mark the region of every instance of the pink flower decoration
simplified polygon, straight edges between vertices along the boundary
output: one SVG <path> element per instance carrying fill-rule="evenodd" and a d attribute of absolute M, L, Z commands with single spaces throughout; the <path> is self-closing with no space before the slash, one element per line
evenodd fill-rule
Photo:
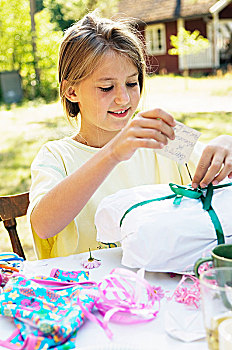
<path fill-rule="evenodd" d="M 161 288 L 163 287 L 157 287 L 153 286 L 154 291 L 156 295 L 159 299 L 159 300 L 163 298 L 165 295 L 165 293 L 163 289 Z"/>
<path fill-rule="evenodd" d="M 82 263 L 83 267 L 89 269 L 98 268 L 101 264 L 100 260 L 93 258 L 91 254 L 91 250 L 89 248 L 90 256 L 87 260 L 82 261 Z"/>
<path fill-rule="evenodd" d="M 101 264 L 101 262 L 96 260 L 91 261 L 87 260 L 82 262 L 83 267 L 89 269 L 98 268 Z"/>

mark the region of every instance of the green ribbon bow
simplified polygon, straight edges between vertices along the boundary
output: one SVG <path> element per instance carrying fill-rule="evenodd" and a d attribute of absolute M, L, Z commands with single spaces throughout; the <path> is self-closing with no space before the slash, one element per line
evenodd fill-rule
<path fill-rule="evenodd" d="M 136 208 L 147 204 L 156 201 L 160 201 L 174 198 L 173 205 L 180 205 L 181 201 L 183 197 L 187 197 L 193 199 L 200 199 L 203 205 L 203 209 L 207 211 L 214 226 L 216 232 L 218 244 L 222 244 L 225 243 L 224 235 L 223 230 L 217 215 L 212 206 L 211 202 L 213 194 L 213 190 L 216 189 L 225 187 L 232 186 L 232 182 L 230 183 L 213 186 L 211 182 L 205 189 L 200 188 L 194 189 L 190 185 L 184 186 L 171 183 L 169 185 L 174 194 L 169 195 L 162 197 L 148 200 L 140 202 L 132 206 L 125 212 L 120 221 L 120 228 L 126 215 L 131 211 Z M 204 196 L 204 191 L 206 193 Z"/>

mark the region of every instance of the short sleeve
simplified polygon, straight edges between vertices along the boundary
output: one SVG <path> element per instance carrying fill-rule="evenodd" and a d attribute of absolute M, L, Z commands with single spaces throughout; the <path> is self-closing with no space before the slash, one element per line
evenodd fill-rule
<path fill-rule="evenodd" d="M 42 197 L 45 194 L 61 181 L 67 176 L 62 158 L 46 145 L 44 145 L 39 152 L 35 158 L 31 166 L 31 179 L 32 183 L 30 191 L 30 202 L 29 209 L 31 212 L 35 205 Z"/>
<path fill-rule="evenodd" d="M 51 252 L 56 241 L 57 237 L 52 237 L 48 239 L 43 239 L 39 238 L 33 229 L 30 219 L 31 214 L 35 206 L 45 194 L 49 191 L 67 176 L 62 158 L 56 150 L 53 150 L 51 146 L 50 148 L 49 143 L 43 146 L 35 158 L 31 166 L 31 177 L 32 183 L 30 191 L 30 202 L 27 213 L 28 223 L 32 233 L 34 241 L 34 247 L 38 258 L 51 258 Z"/>

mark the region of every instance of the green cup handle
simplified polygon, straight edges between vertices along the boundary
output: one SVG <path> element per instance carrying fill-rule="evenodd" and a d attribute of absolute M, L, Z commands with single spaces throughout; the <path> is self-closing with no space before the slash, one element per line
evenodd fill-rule
<path fill-rule="evenodd" d="M 200 266 L 201 265 L 206 262 L 213 261 L 212 257 L 207 257 L 203 258 L 199 258 L 195 263 L 194 268 L 194 272 L 197 278 L 199 278 L 199 274 L 198 270 Z"/>

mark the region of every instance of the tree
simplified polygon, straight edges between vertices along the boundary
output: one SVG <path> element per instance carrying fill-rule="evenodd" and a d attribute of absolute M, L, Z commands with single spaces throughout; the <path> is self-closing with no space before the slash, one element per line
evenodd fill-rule
<path fill-rule="evenodd" d="M 28 0 L 11 0 L 10 2 L 6 0 L 1 0 L 0 13 L 0 71 L 6 71 L 17 70 L 20 74 L 22 78 L 22 84 L 25 98 L 30 99 L 34 99 L 34 86 L 37 84 L 35 70 L 31 34 L 30 4 Z M 38 94 L 48 101 L 54 99 L 58 95 L 57 70 L 58 47 L 62 36 L 62 31 L 55 31 L 55 26 L 51 22 L 50 14 L 48 10 L 44 8 L 43 10 L 35 14 L 35 20 L 37 36 L 36 37 L 36 43 L 37 63 L 40 74 L 40 83 L 38 86 Z"/>
<path fill-rule="evenodd" d="M 1 4 L 0 9 L 0 71 L 8 71 L 15 70 L 19 72 L 22 78 L 22 83 L 25 99 L 34 99 L 34 91 L 36 85 L 37 95 L 42 96 L 46 101 L 53 100 L 57 97 L 58 93 L 57 70 L 58 50 L 62 35 L 60 28 L 62 23 L 62 30 L 66 28 L 81 17 L 90 10 L 98 8 L 103 15 L 108 15 L 113 9 L 118 0 L 111 0 L 110 5 L 107 0 L 55 0 L 34 0 L 36 7 L 34 16 L 36 32 L 36 37 L 34 37 L 34 42 L 36 46 L 36 66 L 35 63 L 35 57 L 33 53 L 30 10 L 30 0 L 0 0 Z M 39 75 L 39 80 L 35 70 L 38 69 Z M 46 8 L 47 3 L 50 7 Z M 56 19 L 54 10 L 56 10 Z"/>
<path fill-rule="evenodd" d="M 40 94 L 46 101 L 53 100 L 57 97 L 58 93 L 58 73 L 57 75 L 58 57 L 59 45 L 61 41 L 63 35 L 62 31 L 56 31 L 55 26 L 51 21 L 50 13 L 48 9 L 44 8 L 41 12 L 37 13 L 35 17 L 36 24 L 37 38 L 37 47 L 38 63 L 38 67 L 40 71 Z"/>
<path fill-rule="evenodd" d="M 30 64 L 33 58 L 31 50 L 30 33 L 30 25 L 29 4 L 28 0 L 11 0 L 11 2 L 5 0 L 1 0 L 0 13 L 0 35 L 1 39 L 0 52 L 0 70 L 17 70 L 21 71 L 25 64 Z"/>
<path fill-rule="evenodd" d="M 33 64 L 35 72 L 36 83 L 34 87 L 35 95 L 36 96 L 38 92 L 39 94 L 38 86 L 40 83 L 40 75 L 38 67 L 37 47 L 36 43 L 37 39 L 36 35 L 35 18 L 36 4 L 35 0 L 29 0 L 30 5 L 30 9 L 31 27 L 31 38 L 33 57 Z"/>
<path fill-rule="evenodd" d="M 201 51 L 206 50 L 209 46 L 209 41 L 208 39 L 203 37 L 197 29 L 193 32 L 188 31 L 184 28 L 182 26 L 178 32 L 177 36 L 173 35 L 170 36 L 171 46 L 172 44 L 173 48 L 169 49 L 168 53 L 171 55 L 180 55 L 183 57 L 184 73 L 184 74 L 188 76 L 188 68 L 189 70 L 187 63 L 186 55 L 196 54 L 200 52 Z"/>
<path fill-rule="evenodd" d="M 110 2 L 107 0 L 78 0 L 80 1 L 72 0 L 44 0 L 44 6 L 49 9 L 51 16 L 51 20 L 55 25 L 57 30 L 61 30 L 63 31 L 75 22 L 83 17 L 87 13 L 96 9 L 98 9 L 101 14 L 105 16 L 109 16 L 113 14 L 116 9 L 116 6 L 119 0 L 111 0 Z"/>

